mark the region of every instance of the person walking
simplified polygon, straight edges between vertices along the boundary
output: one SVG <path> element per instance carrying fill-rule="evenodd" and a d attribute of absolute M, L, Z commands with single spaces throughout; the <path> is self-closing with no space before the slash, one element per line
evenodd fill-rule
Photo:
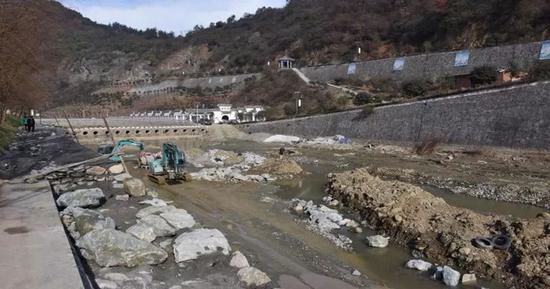
<path fill-rule="evenodd" d="M 23 115 L 25 116 L 21 117 L 20 122 L 21 126 L 23 126 L 25 131 L 29 130 L 28 129 L 27 124 L 28 119 L 26 115 Z"/>
<path fill-rule="evenodd" d="M 33 117 L 34 116 L 30 116 L 27 120 L 27 131 L 30 132 L 34 132 L 35 128 L 35 121 Z"/>

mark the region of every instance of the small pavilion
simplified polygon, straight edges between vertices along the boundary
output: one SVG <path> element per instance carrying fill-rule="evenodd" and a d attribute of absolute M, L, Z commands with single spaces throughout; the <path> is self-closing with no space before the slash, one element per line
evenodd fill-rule
<path fill-rule="evenodd" d="M 287 56 L 285 56 L 278 59 L 279 67 L 279 69 L 292 69 L 296 60 Z"/>

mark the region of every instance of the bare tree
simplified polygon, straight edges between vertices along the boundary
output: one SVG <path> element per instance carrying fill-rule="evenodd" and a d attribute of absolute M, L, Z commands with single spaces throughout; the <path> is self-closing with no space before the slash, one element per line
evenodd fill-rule
<path fill-rule="evenodd" d="M 20 113 L 33 107 L 40 102 L 44 102 L 47 95 L 46 83 L 40 74 L 49 66 L 45 51 L 47 50 L 48 36 L 52 30 L 40 9 L 48 0 L 27 0 L 23 1 L 13 0 L 0 0 L 0 120 L 1 124 L 4 120 L 8 109 Z"/>

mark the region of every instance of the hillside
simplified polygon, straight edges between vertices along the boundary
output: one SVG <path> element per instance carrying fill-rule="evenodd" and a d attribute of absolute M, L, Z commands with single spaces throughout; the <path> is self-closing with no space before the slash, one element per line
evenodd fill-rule
<path fill-rule="evenodd" d="M 261 8 L 253 15 L 247 15 L 240 19 L 234 17 L 212 24 L 207 28 L 198 27 L 184 37 L 176 37 L 172 34 L 152 29 L 138 31 L 120 24 L 100 25 L 54 1 L 38 0 L 27 1 L 1 0 L 0 4 L 5 14 L 9 15 L 17 2 L 19 9 L 32 6 L 41 8 L 31 10 L 36 20 L 34 25 L 50 29 L 39 53 L 49 60 L 43 70 L 49 73 L 38 73 L 51 91 L 50 101 L 38 101 L 44 109 L 60 105 L 98 102 L 90 93 L 115 80 L 132 80 L 150 77 L 157 80 L 175 77 L 262 71 L 267 62 L 285 54 L 295 57 L 300 65 L 314 65 L 380 58 L 397 55 L 472 47 L 479 47 L 541 40 L 547 38 L 550 25 L 550 2 L 543 0 L 489 0 L 481 2 L 472 0 L 290 0 L 284 9 Z M 256 92 L 268 94 L 259 96 L 259 100 L 270 99 L 269 90 L 261 89 L 257 85 L 242 93 Z M 239 93 L 232 92 L 230 98 L 238 101 Z M 362 54 L 357 54 L 357 47 L 362 47 Z M 276 91 L 280 96 L 286 93 Z"/>
<path fill-rule="evenodd" d="M 218 23 L 211 28 L 198 30 L 192 33 L 185 39 L 187 44 L 192 45 L 207 44 L 212 51 L 212 56 L 208 63 L 210 67 L 223 65 L 227 70 L 236 71 L 263 65 L 268 60 L 286 53 L 297 59 L 300 65 L 313 65 L 379 58 L 405 54 L 480 47 L 541 40 L 548 36 L 550 24 L 550 2 L 543 0 L 525 0 L 521 1 L 499 0 L 476 1 L 472 0 L 348 0 L 342 1 L 320 0 L 291 0 L 284 9 L 259 9 L 256 15 L 243 18 L 236 22 Z M 361 56 L 357 54 L 357 46 L 362 48 Z"/>

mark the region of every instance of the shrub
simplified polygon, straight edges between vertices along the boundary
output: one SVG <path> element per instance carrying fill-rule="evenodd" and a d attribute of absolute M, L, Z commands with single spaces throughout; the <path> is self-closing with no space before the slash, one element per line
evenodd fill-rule
<path fill-rule="evenodd" d="M 296 113 L 296 105 L 293 103 L 287 103 L 283 106 L 283 110 L 286 116 L 294 116 Z"/>
<path fill-rule="evenodd" d="M 396 81 L 392 79 L 386 78 L 373 78 L 368 82 L 375 92 L 386 93 L 394 93 L 398 91 L 399 89 L 398 85 L 396 85 Z"/>
<path fill-rule="evenodd" d="M 402 84 L 401 89 L 403 94 L 409 97 L 416 97 L 424 95 L 428 91 L 429 85 L 426 80 L 412 80 L 406 82 Z"/>
<path fill-rule="evenodd" d="M 19 126 L 19 123 L 17 119 L 11 117 L 7 117 L 5 122 L 3 122 L 0 126 L 0 153 L 4 151 L 4 150 L 10 143 L 15 137 L 16 131 L 17 126 Z"/>
<path fill-rule="evenodd" d="M 415 146 L 414 150 L 417 155 L 429 155 L 433 153 L 440 142 L 440 140 L 432 138 L 428 138 L 430 139 L 426 139 L 421 143 Z"/>
<path fill-rule="evenodd" d="M 490 84 L 496 81 L 498 77 L 498 73 L 495 67 L 493 66 L 485 65 L 483 66 L 477 67 L 471 72 L 471 76 L 470 77 L 473 84 L 476 85 Z"/>
<path fill-rule="evenodd" d="M 355 96 L 353 101 L 354 105 L 358 106 L 367 104 L 377 102 L 378 99 L 374 96 L 365 92 L 360 92 L 362 93 L 359 93 Z"/>
<path fill-rule="evenodd" d="M 546 80 L 550 79 L 550 61 L 540 61 L 531 69 L 530 74 L 530 79 L 533 80 Z"/>

